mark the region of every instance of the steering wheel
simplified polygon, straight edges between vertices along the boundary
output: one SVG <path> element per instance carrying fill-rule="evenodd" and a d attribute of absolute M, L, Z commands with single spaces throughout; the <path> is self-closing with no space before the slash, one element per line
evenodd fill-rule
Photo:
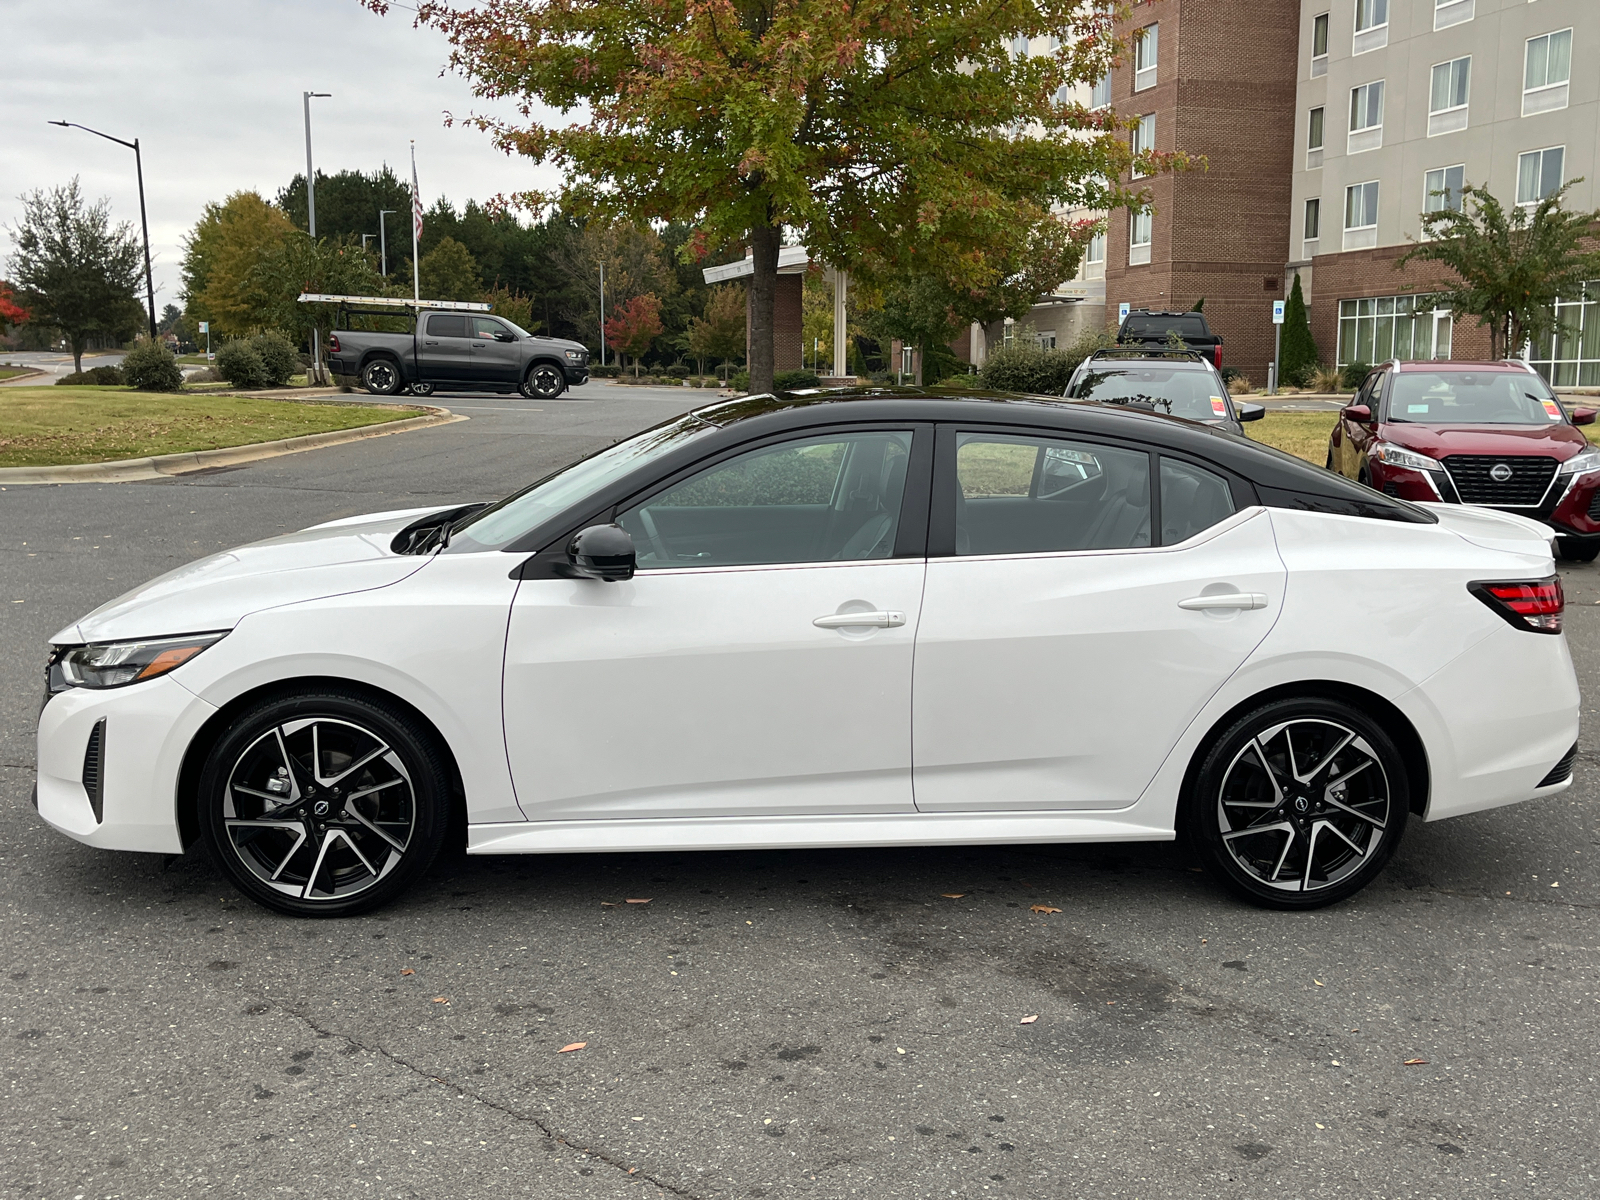
<path fill-rule="evenodd" d="M 653 553 L 663 563 L 670 563 L 672 559 L 653 519 L 648 507 L 642 507 L 638 509 L 641 526 L 650 542 Z"/>

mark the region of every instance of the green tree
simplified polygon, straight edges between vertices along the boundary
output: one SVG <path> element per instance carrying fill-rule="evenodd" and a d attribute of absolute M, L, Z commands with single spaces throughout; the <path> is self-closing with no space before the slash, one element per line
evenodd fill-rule
<path fill-rule="evenodd" d="M 661 305 L 659 298 L 652 293 L 643 293 L 632 298 L 618 307 L 614 316 L 606 319 L 605 328 L 608 342 L 620 352 L 632 357 L 636 378 L 639 373 L 640 358 L 649 350 L 654 339 L 664 331 L 660 316 Z"/>
<path fill-rule="evenodd" d="M 1419 300 L 1418 308 L 1448 308 L 1459 314 L 1474 316 L 1490 331 L 1492 358 L 1501 359 L 1554 332 L 1556 298 L 1577 295 L 1585 281 L 1600 276 L 1600 252 L 1583 248 L 1600 212 L 1566 212 L 1561 206 L 1567 191 L 1583 179 L 1572 180 L 1533 206 L 1514 206 L 1509 213 L 1484 185 L 1468 185 L 1462 188 L 1460 209 L 1423 213 L 1422 228 L 1425 239 L 1396 260 L 1397 269 L 1416 261 L 1436 263 L 1452 272 L 1457 282 Z"/>
<path fill-rule="evenodd" d="M 342 295 L 380 295 L 385 289 L 372 260 L 354 241 L 315 240 L 295 231 L 281 241 L 257 265 L 250 278 L 250 291 L 257 304 L 251 332 L 277 330 L 309 348 L 309 336 L 313 326 L 324 332 L 334 327 L 336 306 L 301 304 L 297 299 L 303 292 Z M 476 299 L 475 291 L 462 298 Z"/>
<path fill-rule="evenodd" d="M 563 204 L 640 220 L 681 220 L 697 225 L 701 246 L 747 239 L 753 254 L 750 384 L 764 391 L 772 382 L 774 300 L 779 245 L 787 227 L 827 262 L 887 278 L 903 270 L 940 279 L 953 290 L 984 291 L 1005 280 L 1004 264 L 1060 223 L 1054 212 L 1063 206 L 1102 210 L 1148 199 L 1113 184 L 1130 162 L 1127 145 L 1106 113 L 1056 99 L 1063 88 L 1103 77 L 1118 51 L 1111 27 L 1118 7 L 1095 0 L 757 0 L 664 7 L 655 0 L 619 0 L 601 6 L 558 0 L 497 0 L 480 8 L 421 0 L 416 20 L 441 29 L 453 44 L 451 63 L 484 97 L 522 96 L 529 122 L 473 117 L 503 148 L 558 165 L 566 175 Z M 1014 37 L 1058 34 L 1058 49 L 1037 56 L 1012 52 Z M 1149 170 L 1181 164 L 1183 156 L 1148 154 L 1141 159 Z M 537 114 L 575 111 L 586 119 L 543 122 Z M 384 12 L 388 0 L 364 0 Z"/>
<path fill-rule="evenodd" d="M 269 312 L 281 298 L 273 291 L 272 275 L 281 265 L 291 240 L 300 241 L 286 215 L 255 192 L 240 191 L 221 204 L 206 204 L 199 222 L 184 240 L 183 279 L 187 313 L 192 319 L 211 321 L 214 333 L 231 337 L 243 336 L 273 323 Z"/>
<path fill-rule="evenodd" d="M 387 164 L 375 171 L 342 170 L 329 176 L 317 171 L 317 212 L 318 236 L 340 241 L 352 238 L 359 243 L 363 234 L 370 234 L 373 248 L 377 248 L 380 231 L 379 210 L 391 211 L 385 221 L 391 244 L 390 265 L 395 270 L 403 259 L 409 258 L 411 201 L 409 183 L 401 181 Z M 309 229 L 304 174 L 298 174 L 277 194 L 276 204 L 300 231 Z"/>
<path fill-rule="evenodd" d="M 726 382 L 728 362 L 743 356 L 746 348 L 746 305 L 745 289 L 736 285 L 726 284 L 711 288 L 702 317 L 690 319 L 687 331 L 687 345 L 689 352 L 703 363 L 705 359 L 721 359 L 723 366 L 723 375 Z"/>
<path fill-rule="evenodd" d="M 109 337 L 119 342 L 133 335 L 145 321 L 138 298 L 142 261 L 140 245 L 127 222 L 112 226 L 107 199 L 87 204 L 75 176 L 67 185 L 22 194 L 23 214 L 17 226 L 8 228 L 14 248 L 9 264 L 12 280 L 33 324 L 57 328 L 69 340 L 76 371 L 81 371 L 83 350 L 92 336 Z"/>
<path fill-rule="evenodd" d="M 419 265 L 419 288 L 424 299 L 460 301 L 477 300 L 482 287 L 476 262 L 465 246 L 451 238 L 444 238 L 430 251 L 422 255 Z"/>
<path fill-rule="evenodd" d="M 1311 372 L 1321 361 L 1310 326 L 1307 308 L 1304 299 L 1300 276 L 1297 272 L 1285 308 L 1279 364 L 1281 380 L 1294 386 L 1305 386 Z"/>

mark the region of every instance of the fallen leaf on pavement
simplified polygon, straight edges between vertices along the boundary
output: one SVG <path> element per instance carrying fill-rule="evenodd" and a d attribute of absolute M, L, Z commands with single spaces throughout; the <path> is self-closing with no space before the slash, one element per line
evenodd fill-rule
<path fill-rule="evenodd" d="M 587 1046 L 587 1042 L 577 1042 L 563 1046 L 557 1053 L 567 1053 L 583 1049 Z"/>
<path fill-rule="evenodd" d="M 1036 904 L 1029 907 L 1031 912 L 1048 914 L 1053 913 L 1058 913 L 1064 911 L 1059 908 L 1040 904 Z"/>
<path fill-rule="evenodd" d="M 651 902 L 651 899 L 647 898 L 645 899 L 628 899 L 624 902 L 628 904 L 647 904 Z"/>
<path fill-rule="evenodd" d="M 613 907 L 618 906 L 613 902 L 601 902 L 601 906 Z"/>
<path fill-rule="evenodd" d="M 1313 979 L 1315 986 L 1322 987 L 1326 985 L 1321 981 Z"/>
<path fill-rule="evenodd" d="M 1037 1014 L 1023 1017 L 1019 1023 L 1025 1025 L 1035 1023 L 1039 1018 Z"/>
<path fill-rule="evenodd" d="M 1404 1061 L 1403 1065 L 1410 1066 L 1425 1065 L 1429 1065 L 1427 1060 L 1420 1058 L 1412 1058 Z"/>
<path fill-rule="evenodd" d="M 410 968 L 401 969 L 400 975 L 405 976 L 414 975 L 415 973 L 414 969 Z"/>
<path fill-rule="evenodd" d="M 964 898 L 965 893 L 945 893 L 941 894 L 943 898 L 949 898 L 953 899 Z"/>
<path fill-rule="evenodd" d="M 432 1002 L 438 1004 L 448 1004 L 449 1002 L 446 997 L 441 996 L 439 997 L 435 997 Z"/>

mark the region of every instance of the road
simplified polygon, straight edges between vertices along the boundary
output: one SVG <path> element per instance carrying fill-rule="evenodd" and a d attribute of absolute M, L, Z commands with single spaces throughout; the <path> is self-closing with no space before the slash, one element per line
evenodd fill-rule
<path fill-rule="evenodd" d="M 0 493 L 0 903 L 1 1195 L 52 1197 L 683 1197 L 1064 1198 L 1585 1196 L 1599 1194 L 1600 884 L 1595 757 L 1581 757 L 1576 787 L 1557 799 L 1411 829 L 1386 876 L 1350 903 L 1303 916 L 1261 912 L 1229 900 L 1172 845 L 449 859 L 416 894 L 378 914 L 346 921 L 294 922 L 241 901 L 204 860 L 95 852 L 47 831 L 27 806 L 44 639 L 91 607 L 154 574 L 224 546 L 361 511 L 498 496 L 565 460 L 703 401 L 706 393 L 593 385 L 559 401 L 447 397 L 471 421 L 157 483 L 14 488 Z M 1566 570 L 1572 648 L 1589 695 L 1600 685 L 1600 571 Z"/>

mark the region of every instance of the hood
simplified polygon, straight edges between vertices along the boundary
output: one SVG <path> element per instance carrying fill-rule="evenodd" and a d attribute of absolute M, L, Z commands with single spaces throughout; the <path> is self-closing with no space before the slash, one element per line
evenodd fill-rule
<path fill-rule="evenodd" d="M 57 644 L 86 643 L 231 629 L 249 613 L 287 604 L 386 586 L 400 581 L 424 566 L 430 558 L 394 554 L 389 546 L 396 533 L 418 517 L 437 508 L 394 511 L 334 521 L 218 553 L 177 568 L 105 604 L 51 638 Z"/>
<path fill-rule="evenodd" d="M 1474 506 L 1439 503 L 1427 503 L 1420 505 L 1439 517 L 1440 525 L 1475 545 L 1491 549 L 1531 555 L 1551 555 L 1555 532 L 1552 528 L 1530 518 L 1499 510 Z"/>
<path fill-rule="evenodd" d="M 1563 461 L 1578 453 L 1589 444 L 1581 431 L 1563 422 L 1536 426 L 1479 425 L 1443 426 L 1394 421 L 1381 424 L 1380 435 L 1384 440 L 1436 459 L 1453 454 L 1494 455 L 1545 455 Z"/>

